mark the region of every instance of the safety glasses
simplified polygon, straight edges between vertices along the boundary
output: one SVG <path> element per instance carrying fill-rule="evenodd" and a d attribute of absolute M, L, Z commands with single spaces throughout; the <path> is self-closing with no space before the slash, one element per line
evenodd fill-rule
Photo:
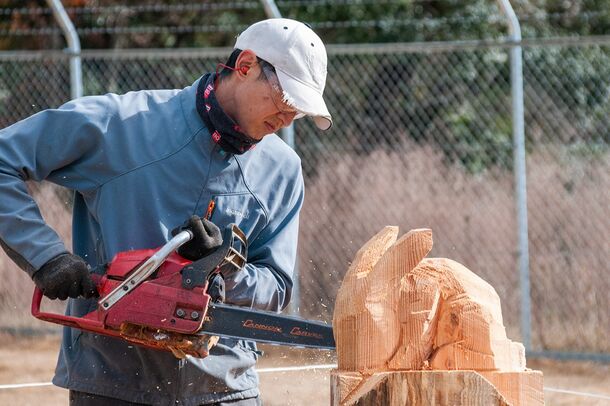
<path fill-rule="evenodd" d="M 271 65 L 265 62 L 260 64 L 262 72 L 263 72 L 270 87 L 272 101 L 280 113 L 295 115 L 294 119 L 302 118 L 305 115 L 287 103 L 285 99 L 284 94 L 274 69 Z"/>

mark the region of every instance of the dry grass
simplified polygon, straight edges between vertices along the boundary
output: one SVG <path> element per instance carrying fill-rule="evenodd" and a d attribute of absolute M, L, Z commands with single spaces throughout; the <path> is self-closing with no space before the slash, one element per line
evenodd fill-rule
<path fill-rule="evenodd" d="M 359 247 L 385 225 L 399 225 L 402 234 L 412 228 L 429 227 L 434 231 L 434 247 L 431 256 L 447 257 L 461 262 L 493 285 L 501 297 L 509 337 L 519 340 L 520 300 L 516 223 L 512 173 L 492 170 L 476 175 L 468 174 L 458 167 L 445 165 L 440 154 L 430 148 L 408 145 L 396 152 L 377 151 L 368 156 L 329 156 L 317 173 L 324 174 L 308 183 L 306 202 L 301 220 L 300 263 L 303 308 L 311 316 L 329 320 L 336 292 L 350 261 Z M 533 345 L 537 348 L 600 352 L 610 352 L 610 342 L 605 334 L 610 330 L 610 310 L 608 267 L 606 263 L 610 239 L 610 214 L 608 210 L 610 183 L 610 154 L 590 159 L 576 159 L 562 148 L 550 146 L 528 156 L 528 199 L 533 331 Z"/>
<path fill-rule="evenodd" d="M 301 219 L 300 250 L 301 312 L 309 317 L 330 320 L 336 292 L 346 270 L 357 249 L 384 225 L 398 225 L 403 233 L 412 228 L 427 227 L 433 229 L 435 242 L 432 256 L 446 257 L 459 261 L 491 283 L 501 296 L 509 337 L 519 340 L 519 280 L 517 268 L 517 241 L 512 173 L 497 170 L 475 175 L 467 174 L 459 167 L 446 165 L 437 151 L 425 146 L 406 145 L 392 152 L 378 151 L 366 156 L 345 154 L 329 155 L 318 169 L 320 176 L 308 180 L 306 200 Z M 549 147 L 528 157 L 528 200 L 534 348 L 610 352 L 610 342 L 606 336 L 610 328 L 610 280 L 608 276 L 607 255 L 610 251 L 610 215 L 608 208 L 610 185 L 610 153 L 594 158 L 577 158 L 560 147 Z M 43 326 L 28 314 L 33 283 L 1 253 L 0 261 L 0 326 Z M 70 217 L 65 204 L 51 185 L 44 185 L 34 191 L 44 216 L 67 242 L 70 237 Z"/>

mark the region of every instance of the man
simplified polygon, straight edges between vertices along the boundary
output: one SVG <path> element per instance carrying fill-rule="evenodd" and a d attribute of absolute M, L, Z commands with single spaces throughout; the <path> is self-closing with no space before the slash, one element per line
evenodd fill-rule
<path fill-rule="evenodd" d="M 242 269 L 225 276 L 227 303 L 275 311 L 283 309 L 289 302 L 296 256 L 298 217 L 303 200 L 303 182 L 299 157 L 274 134 L 300 116 L 310 115 L 320 129 L 327 129 L 333 124 L 322 97 L 326 76 L 326 51 L 319 37 L 303 23 L 287 19 L 270 19 L 252 25 L 237 38 L 235 49 L 220 75 L 207 74 L 183 90 L 143 91 L 82 98 L 68 103 L 58 109 L 44 111 L 0 131 L 0 243 L 12 259 L 32 277 L 39 288 L 50 298 L 85 297 L 69 300 L 67 313 L 80 316 L 96 309 L 95 289 L 87 268 L 109 262 L 118 251 L 159 247 L 171 237 L 171 230 L 181 225 L 194 231 L 195 238 L 178 251 L 192 260 L 206 255 L 220 244 L 220 229 L 234 222 L 246 233 L 249 244 L 248 264 Z M 259 405 L 258 378 L 253 367 L 259 354 L 253 342 L 222 338 L 205 359 L 176 360 L 172 354 L 131 345 L 123 341 L 66 327 L 53 384 L 70 389 L 71 405 L 183 404 Z M 44 179 L 75 190 L 73 217 L 73 254 L 69 253 L 53 230 L 45 224 L 34 201 L 29 197 L 24 181 Z M 209 221 L 204 218 L 210 202 L 216 205 Z"/>

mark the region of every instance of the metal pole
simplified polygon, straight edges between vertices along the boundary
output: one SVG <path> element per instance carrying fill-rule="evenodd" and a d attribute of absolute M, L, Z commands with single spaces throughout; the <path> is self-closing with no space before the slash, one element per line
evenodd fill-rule
<path fill-rule="evenodd" d="M 274 0 L 260 0 L 263 6 L 266 14 L 268 18 L 283 18 Z M 281 135 L 282 139 L 292 148 L 295 149 L 295 140 L 294 125 L 291 123 L 288 127 L 284 128 Z"/>
<path fill-rule="evenodd" d="M 274 0 L 261 0 L 261 2 L 264 8 L 266 14 L 268 18 L 282 18 L 281 14 Z"/>
<path fill-rule="evenodd" d="M 293 275 L 293 281 L 292 296 L 289 309 L 292 314 L 299 314 L 301 300 L 300 299 L 300 290 L 299 275 L 298 260 L 295 264 Z M 283 18 L 274 0 L 261 0 L 263 7 L 268 18 Z M 282 130 L 281 138 L 293 149 L 295 148 L 295 135 L 293 122 L 290 125 Z"/>
<path fill-rule="evenodd" d="M 62 30 L 66 39 L 68 46 L 67 50 L 70 55 L 70 79 L 71 99 L 73 99 L 81 97 L 83 92 L 81 59 L 80 55 L 81 49 L 80 42 L 74 26 L 68 16 L 60 0 L 47 0 L 48 5 L 52 10 L 55 18 Z"/>
<path fill-rule="evenodd" d="M 514 175 L 515 180 L 518 235 L 519 253 L 519 268 L 521 295 L 521 326 L 522 340 L 526 351 L 531 351 L 531 306 L 529 261 L 527 203 L 526 176 L 526 161 L 524 127 L 524 109 L 522 55 L 522 49 L 520 45 L 514 45 L 510 50 L 512 103 Z M 500 6 L 508 20 L 510 37 L 516 44 L 520 44 L 522 38 L 519 22 L 509 0 L 498 0 Z"/>

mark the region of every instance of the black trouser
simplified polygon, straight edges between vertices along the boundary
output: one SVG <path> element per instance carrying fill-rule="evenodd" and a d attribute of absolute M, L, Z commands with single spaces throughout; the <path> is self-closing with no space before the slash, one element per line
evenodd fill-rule
<path fill-rule="evenodd" d="M 69 395 L 70 406 L 148 406 L 143 404 L 125 401 L 100 395 L 96 395 L 70 390 Z M 263 404 L 258 396 L 257 398 L 254 398 L 209 404 L 209 406 L 260 406 Z"/>

